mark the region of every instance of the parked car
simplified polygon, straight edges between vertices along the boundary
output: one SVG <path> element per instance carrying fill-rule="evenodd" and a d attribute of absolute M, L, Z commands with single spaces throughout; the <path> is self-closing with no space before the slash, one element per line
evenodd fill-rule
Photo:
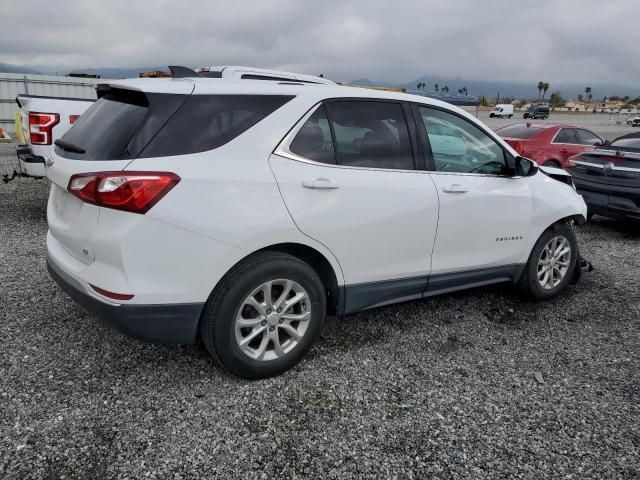
<path fill-rule="evenodd" d="M 137 337 L 158 342 L 194 343 L 199 336 L 215 360 L 233 373 L 251 379 L 279 374 L 299 362 L 318 336 L 327 313 L 341 315 L 375 307 L 498 282 L 516 283 L 535 299 L 544 300 L 559 295 L 579 268 L 578 246 L 572 225 L 586 219 L 586 206 L 572 186 L 571 177 L 564 170 L 540 168 L 520 156 L 485 125 L 461 109 L 425 97 L 357 88 L 291 82 L 186 78 L 122 80 L 99 86 L 100 98 L 57 143 L 46 170 L 52 184 L 48 207 L 48 269 L 60 286 L 89 311 Z M 430 133 L 445 138 L 430 143 Z"/>
<path fill-rule="evenodd" d="M 489 114 L 490 118 L 496 117 L 499 118 L 512 118 L 514 110 L 513 104 L 497 104 L 494 108 Z"/>
<path fill-rule="evenodd" d="M 27 143 L 17 145 L 18 168 L 17 172 L 20 176 L 40 178 L 45 177 L 45 160 L 53 148 L 53 142 L 64 134 L 83 112 L 84 113 L 96 100 L 88 99 L 61 97 L 53 97 L 19 94 L 15 100 L 20 108 L 21 122 L 23 130 L 23 135 Z"/>
<path fill-rule="evenodd" d="M 549 118 L 549 113 L 550 111 L 548 106 L 544 105 L 538 105 L 536 106 L 531 106 L 527 109 L 523 115 L 523 119 L 544 119 Z"/>
<path fill-rule="evenodd" d="M 571 168 L 572 166 L 569 162 L 569 158 L 579 153 L 592 150 L 603 143 L 603 139 L 590 130 L 578 126 L 558 124 L 551 125 L 526 123 L 506 126 L 495 131 L 521 155 L 535 161 L 540 165 L 563 168 Z"/>
<path fill-rule="evenodd" d="M 631 126 L 636 127 L 640 126 L 640 116 L 636 116 L 636 117 L 631 118 L 626 121 L 627 126 Z"/>
<path fill-rule="evenodd" d="M 570 170 L 576 187 L 587 203 L 589 215 L 598 214 L 611 217 L 625 217 L 640 220 L 640 133 L 632 133 L 617 138 L 593 151 L 582 153 L 571 158 L 570 162 L 576 167 Z"/>

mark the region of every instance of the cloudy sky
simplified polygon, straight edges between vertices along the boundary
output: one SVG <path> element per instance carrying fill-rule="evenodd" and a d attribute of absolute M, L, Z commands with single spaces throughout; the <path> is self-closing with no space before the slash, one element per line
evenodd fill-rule
<path fill-rule="evenodd" d="M 637 53 L 640 37 L 638 0 L 437 0 L 342 0 L 246 0 L 226 1 L 204 0 L 55 0 L 1 0 L 0 61 L 23 66 L 65 68 L 152 66 L 174 64 L 192 66 L 223 64 L 250 65 L 316 74 L 321 72 L 337 81 L 365 78 L 391 82 L 407 82 L 424 75 L 442 77 L 529 83 L 533 81 L 611 83 L 634 86 L 640 83 L 640 64 Z"/>

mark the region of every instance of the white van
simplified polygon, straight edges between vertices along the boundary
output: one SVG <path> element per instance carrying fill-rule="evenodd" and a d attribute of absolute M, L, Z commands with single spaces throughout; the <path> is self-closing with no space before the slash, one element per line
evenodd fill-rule
<path fill-rule="evenodd" d="M 501 118 L 512 118 L 514 111 L 513 105 L 509 104 L 498 104 L 490 113 L 490 118 L 496 117 Z"/>

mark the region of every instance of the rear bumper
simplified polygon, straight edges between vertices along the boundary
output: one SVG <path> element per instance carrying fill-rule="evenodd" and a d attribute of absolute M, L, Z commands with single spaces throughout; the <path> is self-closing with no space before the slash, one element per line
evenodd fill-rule
<path fill-rule="evenodd" d="M 159 343 L 192 344 L 196 342 L 199 319 L 204 305 L 203 303 L 149 305 L 115 305 L 103 302 L 87 293 L 84 287 L 76 280 L 64 271 L 53 259 L 49 258 L 46 263 L 51 276 L 66 293 L 90 313 L 131 337 L 148 342 Z"/>
<path fill-rule="evenodd" d="M 590 213 L 595 213 L 607 216 L 621 216 L 628 217 L 640 220 L 640 187 L 630 187 L 615 185 L 608 185 L 581 179 L 574 176 L 573 178 L 577 191 L 582 195 L 584 200 L 588 207 Z"/>
<path fill-rule="evenodd" d="M 29 146 L 22 144 L 18 146 L 16 151 L 19 164 L 19 170 L 22 175 L 37 178 L 41 178 L 46 176 L 45 167 L 45 161 L 44 157 L 33 154 Z"/>

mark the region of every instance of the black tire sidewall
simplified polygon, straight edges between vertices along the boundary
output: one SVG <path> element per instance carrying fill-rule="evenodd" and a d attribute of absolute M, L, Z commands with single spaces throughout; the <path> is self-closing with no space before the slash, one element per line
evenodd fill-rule
<path fill-rule="evenodd" d="M 577 241 L 573 230 L 568 224 L 557 224 L 545 231 L 540 237 L 533 248 L 526 266 L 524 278 L 525 281 L 523 286 L 532 297 L 541 300 L 550 299 L 563 291 L 569 283 L 579 257 L 579 253 Z M 571 259 L 568 271 L 562 281 L 555 287 L 549 290 L 543 289 L 539 284 L 537 278 L 537 270 L 538 260 L 544 247 L 552 238 L 557 236 L 561 236 L 567 239 L 571 247 Z"/>
<path fill-rule="evenodd" d="M 322 283 L 316 272 L 307 264 L 291 256 L 283 254 L 275 254 L 270 259 L 268 254 L 261 263 L 255 264 L 240 275 L 226 280 L 232 282 L 223 297 L 213 300 L 218 304 L 214 306 L 215 316 L 209 315 L 202 320 L 213 324 L 202 332 L 209 332 L 208 338 L 203 338 L 207 347 L 212 346 L 219 359 L 228 370 L 237 375 L 248 379 L 266 378 L 282 373 L 297 364 L 311 347 L 322 328 L 326 313 L 326 302 Z M 289 353 L 282 358 L 270 361 L 257 361 L 250 358 L 242 352 L 236 342 L 234 325 L 237 312 L 245 298 L 256 288 L 267 281 L 284 278 L 295 281 L 305 289 L 309 296 L 312 313 L 307 330 L 299 344 Z"/>

